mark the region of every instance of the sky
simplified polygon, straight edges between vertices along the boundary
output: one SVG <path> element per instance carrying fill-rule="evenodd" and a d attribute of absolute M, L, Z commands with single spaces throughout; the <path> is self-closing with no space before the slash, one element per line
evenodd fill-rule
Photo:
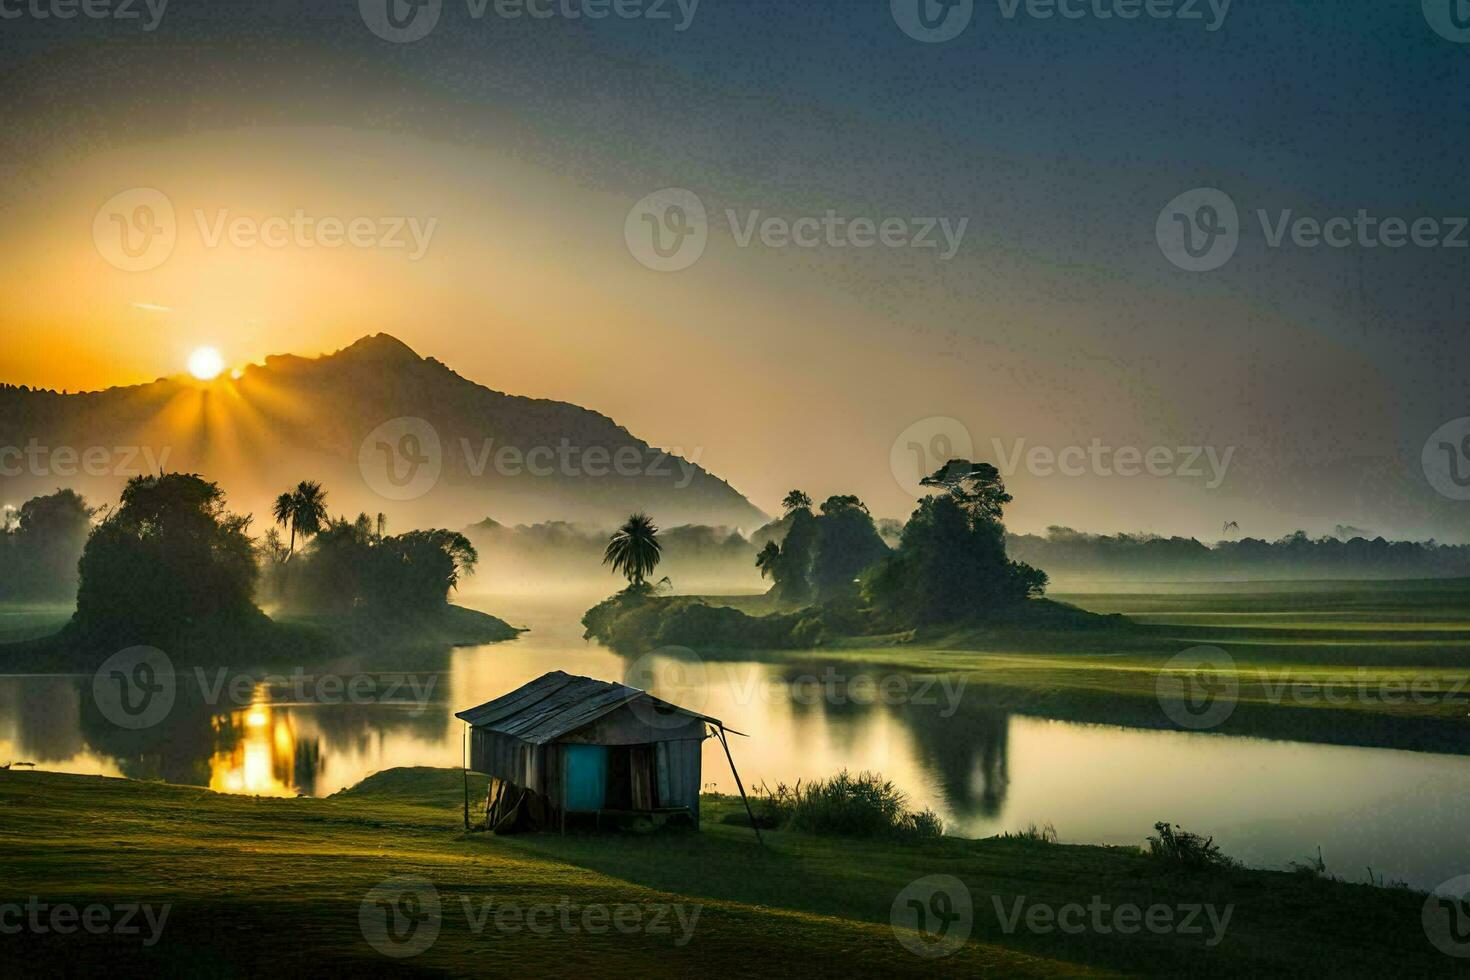
<path fill-rule="evenodd" d="M 906 516 L 917 470 L 957 445 L 1001 466 L 1014 495 L 1008 525 L 1217 536 L 1225 520 L 1258 537 L 1349 524 L 1377 533 L 1465 541 L 1469 503 L 1423 463 L 1469 411 L 1463 365 L 1470 237 L 1464 168 L 1470 51 L 1437 0 L 1324 3 L 961 2 L 949 41 L 925 41 L 910 0 L 623 2 L 625 15 L 589 20 L 587 0 L 503 6 L 444 1 L 428 34 L 410 43 L 383 39 L 382 0 L 171 4 L 133 5 L 140 18 L 39 17 L 52 0 L 0 3 L 0 80 L 9 95 L 0 134 L 0 381 L 73 390 L 137 383 L 181 371 L 192 349 L 213 344 L 233 366 L 280 352 L 319 354 L 382 330 L 493 389 L 575 402 L 606 414 L 655 445 L 699 447 L 700 462 L 773 513 L 786 489 L 860 494 L 880 516 Z M 1339 248 L 1290 229 L 1301 216 L 1343 228 L 1362 211 L 1372 221 L 1435 219 L 1418 241 L 1392 247 L 1352 231 Z M 1172 228 L 1223 213 L 1235 251 L 1192 260 L 1166 248 Z M 167 257 L 120 253 L 121 234 L 159 228 L 164 206 L 172 212 Z M 691 227 L 704 251 L 661 258 L 647 236 Z M 298 214 L 312 223 L 273 244 L 252 239 Z M 336 245 L 321 219 L 360 223 L 355 242 Z M 707 217 L 667 211 L 669 188 Z"/>

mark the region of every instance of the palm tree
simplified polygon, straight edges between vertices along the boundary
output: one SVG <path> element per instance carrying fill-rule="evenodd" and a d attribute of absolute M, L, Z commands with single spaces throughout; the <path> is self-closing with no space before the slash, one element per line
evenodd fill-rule
<path fill-rule="evenodd" d="M 325 503 L 326 493 L 318 482 L 303 481 L 292 491 L 279 495 L 273 506 L 273 515 L 276 523 L 284 528 L 289 527 L 291 534 L 287 555 L 288 562 L 294 553 L 294 546 L 298 534 L 305 540 L 318 533 L 326 521 L 327 511 Z"/>
<path fill-rule="evenodd" d="M 661 546 L 657 539 L 658 529 L 647 514 L 635 513 L 612 536 L 605 550 L 603 563 L 612 565 L 614 570 L 623 574 L 628 579 L 630 588 L 642 589 L 661 559 Z"/>
<path fill-rule="evenodd" d="M 810 508 L 812 501 L 811 497 L 806 493 L 798 489 L 793 489 L 787 494 L 782 503 L 783 507 L 788 513 L 797 509 L 806 508 Z"/>
<path fill-rule="evenodd" d="M 768 541 L 758 554 L 755 563 L 763 579 L 769 577 L 774 579 L 781 554 L 780 547 L 773 541 Z"/>

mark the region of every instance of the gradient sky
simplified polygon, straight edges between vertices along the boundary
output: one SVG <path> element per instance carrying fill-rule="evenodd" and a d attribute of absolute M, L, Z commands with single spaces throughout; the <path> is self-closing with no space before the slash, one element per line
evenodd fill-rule
<path fill-rule="evenodd" d="M 1430 432 L 1469 411 L 1464 371 L 1469 249 L 1268 248 L 1253 213 L 1443 217 L 1470 214 L 1465 175 L 1470 50 L 1431 31 L 1418 0 L 1314 4 L 1236 0 L 1217 32 L 1199 22 L 1006 19 L 995 2 L 978 4 L 969 30 L 948 44 L 919 44 L 897 29 L 887 0 L 703 0 L 686 32 L 669 22 L 470 19 L 463 1 L 447 3 L 435 32 L 415 44 L 386 44 L 365 27 L 355 2 L 174 3 L 154 32 L 120 21 L 0 19 L 0 80 L 9 96 L 0 135 L 0 380 L 74 390 L 140 382 L 180 371 L 191 348 L 213 343 L 235 364 L 276 352 L 322 353 L 383 330 L 491 388 L 575 402 L 606 413 L 654 444 L 702 447 L 700 462 L 771 511 L 789 486 L 862 495 L 879 515 L 906 515 L 912 499 L 889 470 L 893 441 L 919 419 L 954 418 L 969 431 L 980 457 L 994 459 L 993 446 L 1208 446 L 1235 454 L 1220 488 L 1193 478 L 1013 475 L 1010 525 L 1215 535 L 1227 518 L 1258 536 L 1351 523 L 1374 531 L 1465 540 L 1466 507 L 1427 488 L 1418 457 Z M 969 218 L 967 236 L 952 262 L 915 250 L 737 248 L 724 209 L 779 215 Z M 385 215 L 438 219 L 423 259 L 392 251 L 206 247 L 191 214 Z M 713 216 L 709 250 L 690 270 L 660 275 L 637 263 L 623 241 L 624 216 L 643 195 L 671 185 L 698 193 Z M 1201 185 L 1225 190 L 1245 218 L 1239 250 L 1223 269 L 1194 275 L 1168 264 L 1154 240 L 1155 220 L 1168 200 Z M 164 190 L 181 216 L 178 248 L 160 268 L 130 274 L 107 265 L 92 242 L 92 218 L 110 196 L 139 185 Z"/>

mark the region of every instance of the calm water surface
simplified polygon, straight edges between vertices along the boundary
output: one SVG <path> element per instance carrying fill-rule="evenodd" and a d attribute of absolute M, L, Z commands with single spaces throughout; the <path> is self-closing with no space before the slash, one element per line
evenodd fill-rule
<path fill-rule="evenodd" d="M 719 718 L 750 737 L 730 740 L 746 785 L 822 777 L 843 768 L 878 770 L 943 815 L 952 833 L 975 837 L 1051 821 L 1064 841 L 1138 844 L 1159 819 L 1214 835 L 1226 852 L 1256 866 L 1282 866 L 1322 850 L 1330 871 L 1360 881 L 1372 873 L 1427 888 L 1470 869 L 1465 801 L 1470 798 L 1470 758 L 1090 725 L 1012 715 L 973 703 L 953 682 L 922 687 L 900 676 L 888 681 L 898 703 L 873 703 L 879 668 L 828 664 L 693 663 L 671 657 L 629 658 L 582 640 L 577 620 L 592 600 L 516 598 L 465 600 L 532 630 L 516 641 L 417 658 L 393 672 L 353 661 L 313 666 L 312 674 L 341 676 L 344 689 L 262 681 L 250 670 L 239 701 L 209 694 L 222 676 L 212 667 L 202 678 L 183 674 L 178 702 L 164 723 L 137 732 L 119 729 L 100 716 L 91 701 L 91 678 L 65 675 L 0 677 L 0 762 L 27 759 L 46 769 L 165 779 L 239 793 L 327 796 L 385 768 L 416 765 L 452 767 L 461 763 L 463 727 L 452 715 L 554 669 L 630 683 Z M 734 783 L 717 742 L 705 744 L 704 775 L 707 788 L 733 793 Z"/>

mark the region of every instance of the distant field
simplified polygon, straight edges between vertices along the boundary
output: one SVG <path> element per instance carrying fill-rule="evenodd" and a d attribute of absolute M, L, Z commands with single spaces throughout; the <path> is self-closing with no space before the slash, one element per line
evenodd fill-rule
<path fill-rule="evenodd" d="M 1234 664 L 1210 675 L 1211 680 L 1229 679 L 1237 686 L 1235 711 L 1214 730 L 1228 733 L 1470 754 L 1470 579 L 1381 582 L 1188 583 L 1092 592 L 1054 593 L 1049 597 L 1093 612 L 1125 614 L 1134 624 L 1112 629 L 1066 631 L 977 627 L 908 637 L 861 637 L 798 653 L 772 653 L 771 658 L 833 659 L 924 671 L 966 673 L 972 693 L 1002 707 L 1041 716 L 1159 728 L 1178 727 L 1159 705 L 1159 682 L 1174 656 L 1204 645 L 1226 651 Z M 766 610 L 763 597 L 712 598 L 755 614 Z"/>
<path fill-rule="evenodd" d="M 26 604 L 0 603 L 0 644 L 33 639 L 53 634 L 70 619 L 74 607 L 69 604 Z"/>

